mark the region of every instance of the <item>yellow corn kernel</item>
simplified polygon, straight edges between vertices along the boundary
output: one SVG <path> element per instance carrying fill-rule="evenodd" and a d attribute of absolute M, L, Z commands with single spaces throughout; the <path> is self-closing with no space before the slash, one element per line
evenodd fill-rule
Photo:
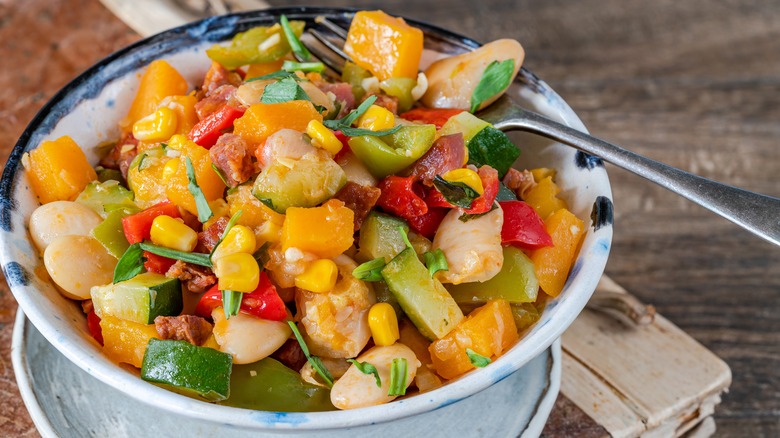
<path fill-rule="evenodd" d="M 197 243 L 198 237 L 197 233 L 181 221 L 166 215 L 156 216 L 152 223 L 150 234 L 151 239 L 154 244 L 181 251 L 190 252 L 194 249 Z"/>
<path fill-rule="evenodd" d="M 180 160 L 176 159 L 172 159 L 167 161 L 163 168 L 162 175 L 161 179 L 164 183 L 170 180 L 171 177 L 175 175 L 178 171 Z"/>
<path fill-rule="evenodd" d="M 251 292 L 255 290 L 259 283 L 260 269 L 258 263 L 250 253 L 237 252 L 239 253 L 229 254 L 214 260 L 213 270 L 218 279 L 218 288 L 221 290 L 230 290 L 240 292 Z"/>
<path fill-rule="evenodd" d="M 313 118 L 307 125 L 306 132 L 312 139 L 312 144 L 329 152 L 330 154 L 335 155 L 342 149 L 343 145 L 333 133 L 330 129 L 325 126 L 319 121 Z"/>
<path fill-rule="evenodd" d="M 458 168 L 445 173 L 442 177 L 445 180 L 452 183 L 463 183 L 476 191 L 480 195 L 484 194 L 484 189 L 480 176 L 474 171 L 467 168 Z"/>
<path fill-rule="evenodd" d="M 228 218 L 230 215 L 230 210 L 228 205 L 226 201 L 222 198 L 218 198 L 208 203 L 211 210 L 213 214 L 212 217 L 203 223 L 203 229 L 206 230 L 218 220 L 223 217 Z"/>
<path fill-rule="evenodd" d="M 543 179 L 549 176 L 555 179 L 556 173 L 556 169 L 546 168 L 536 168 L 531 170 L 531 172 L 534 178 L 535 182 L 539 182 Z"/>
<path fill-rule="evenodd" d="M 176 132 L 177 124 L 177 115 L 173 110 L 167 107 L 161 107 L 151 114 L 139 120 L 133 125 L 132 130 L 133 135 L 136 139 L 147 142 L 158 142 L 167 140 Z"/>
<path fill-rule="evenodd" d="M 253 231 L 248 227 L 241 225 L 234 225 L 228 232 L 219 245 L 214 251 L 212 255 L 212 260 L 216 260 L 227 255 L 241 252 L 251 254 L 255 251 L 256 239 Z"/>
<path fill-rule="evenodd" d="M 385 302 L 375 304 L 370 308 L 368 317 L 369 327 L 375 344 L 379 346 L 389 346 L 394 344 L 400 337 L 397 317 L 395 311 L 391 305 Z"/>
<path fill-rule="evenodd" d="M 338 269 L 335 263 L 329 259 L 319 259 L 310 264 L 303 272 L 295 278 L 295 287 L 313 292 L 320 293 L 328 292 L 334 288 L 337 280 L 338 273 Z"/>
<path fill-rule="evenodd" d="M 358 128 L 368 129 L 374 131 L 378 131 L 390 129 L 395 126 L 395 117 L 392 112 L 378 105 L 371 105 L 366 111 L 358 120 Z"/>
<path fill-rule="evenodd" d="M 267 220 L 261 225 L 255 228 L 255 235 L 257 244 L 261 244 L 267 242 L 275 243 L 281 240 L 282 225 L 272 220 Z"/>

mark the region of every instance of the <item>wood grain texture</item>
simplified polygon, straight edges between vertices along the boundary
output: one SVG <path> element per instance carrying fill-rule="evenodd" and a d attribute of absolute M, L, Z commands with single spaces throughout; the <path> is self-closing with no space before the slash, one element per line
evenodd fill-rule
<path fill-rule="evenodd" d="M 757 0 L 654 0 L 438 0 L 430 1 L 357 1 L 347 5 L 385 10 L 432 22 L 484 41 L 508 36 L 521 40 L 527 52 L 526 66 L 540 75 L 572 105 L 592 132 L 646 156 L 731 184 L 780 197 L 780 2 Z M 608 167 L 613 184 L 616 219 L 614 241 L 607 274 L 724 359 L 734 371 L 731 390 L 715 413 L 719 436 L 780 436 L 780 314 L 778 306 L 780 250 L 696 206 L 614 167 Z M 40 106 L 62 85 L 101 57 L 137 38 L 95 0 L 4 0 L 0 2 L 0 55 L 4 61 L 0 77 L 0 161 L 4 161 L 19 134 Z M 8 357 L 14 303 L 4 284 L 0 289 L 0 417 L 0 436 L 23 436 L 35 433 L 19 402 Z M 603 436 L 603 430 L 583 421 L 583 413 L 561 398 L 544 436 Z M 320 5 L 346 5 L 343 1 L 319 0 Z M 300 4 L 304 2 L 277 0 L 274 4 Z"/>

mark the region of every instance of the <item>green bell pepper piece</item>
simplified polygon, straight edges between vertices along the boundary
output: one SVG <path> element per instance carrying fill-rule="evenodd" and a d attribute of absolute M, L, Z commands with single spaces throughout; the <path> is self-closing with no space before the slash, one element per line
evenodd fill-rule
<path fill-rule="evenodd" d="M 405 112 L 412 108 L 415 100 L 412 96 L 411 90 L 417 85 L 416 79 L 401 77 L 387 78 L 379 84 L 380 89 L 390 96 L 396 97 L 398 100 L 398 112 L 400 113 Z"/>
<path fill-rule="evenodd" d="M 362 99 L 366 92 L 362 85 L 363 80 L 372 76 L 370 72 L 367 70 L 350 61 L 347 61 L 344 66 L 342 72 L 342 81 L 351 85 L 356 101 L 360 101 Z"/>
<path fill-rule="evenodd" d="M 133 200 L 134 196 L 133 192 L 125 188 L 116 180 L 109 180 L 104 182 L 90 182 L 78 196 L 75 201 L 84 205 L 95 211 L 105 220 L 113 210 L 124 208 L 138 208 Z"/>
<path fill-rule="evenodd" d="M 350 148 L 353 152 L 366 166 L 372 175 L 380 179 L 403 170 L 411 165 L 428 151 L 432 145 L 436 135 L 436 125 L 406 125 L 396 132 L 382 137 L 366 136 L 352 137 L 349 141 Z"/>
<path fill-rule="evenodd" d="M 540 312 L 533 303 L 522 303 L 518 304 L 511 304 L 512 315 L 515 321 L 518 332 L 521 332 L 530 327 L 540 319 Z"/>
<path fill-rule="evenodd" d="M 110 254 L 118 259 L 121 258 L 130 245 L 125 236 L 122 222 L 122 218 L 141 211 L 136 207 L 123 207 L 112 211 L 107 215 L 103 222 L 91 230 L 91 235 L 99 242 L 103 245 Z"/>
<path fill-rule="evenodd" d="M 269 27 L 264 26 L 256 27 L 235 35 L 229 46 L 215 45 L 206 50 L 208 57 L 229 69 L 235 69 L 243 65 L 270 62 L 278 60 L 289 53 L 291 49 L 281 26 L 277 23 Z M 291 28 L 296 36 L 300 37 L 304 30 L 305 22 L 301 21 L 290 21 Z M 279 42 L 260 49 L 265 41 L 278 34 Z"/>
<path fill-rule="evenodd" d="M 507 245 L 503 250 L 504 261 L 501 271 L 492 278 L 484 282 L 463 283 L 456 285 L 449 285 L 448 289 L 453 298 L 458 304 L 473 303 L 484 303 L 490 300 L 499 299 L 504 299 L 512 303 L 530 303 L 536 301 L 539 287 L 539 283 L 536 276 L 533 263 L 520 249 Z"/>

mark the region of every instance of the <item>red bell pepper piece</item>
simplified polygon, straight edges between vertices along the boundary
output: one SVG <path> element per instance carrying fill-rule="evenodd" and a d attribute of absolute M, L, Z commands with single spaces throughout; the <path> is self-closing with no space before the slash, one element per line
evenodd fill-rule
<path fill-rule="evenodd" d="M 102 334 L 102 329 L 100 325 L 101 317 L 97 316 L 94 310 L 90 310 L 90 311 L 87 315 L 87 322 L 89 331 L 93 338 L 102 346 L 104 345 L 104 340 Z"/>
<path fill-rule="evenodd" d="M 407 220 L 426 214 L 428 211 L 428 206 L 422 197 L 422 190 L 414 187 L 415 177 L 402 177 L 391 175 L 380 182 L 378 186 L 382 192 L 376 204 L 389 213 Z"/>
<path fill-rule="evenodd" d="M 131 244 L 139 243 L 146 239 L 150 239 L 150 232 L 153 220 L 158 216 L 165 215 L 176 218 L 182 217 L 177 206 L 166 200 L 138 213 L 124 217 L 122 221 L 123 228 L 126 239 Z"/>
<path fill-rule="evenodd" d="M 194 126 L 188 134 L 188 138 L 203 147 L 208 149 L 215 144 L 224 131 L 232 127 L 235 120 L 243 115 L 245 111 L 243 108 L 237 108 L 230 105 L 223 105 L 220 109 L 209 115 Z"/>
<path fill-rule="evenodd" d="M 333 159 L 338 162 L 340 158 L 342 158 L 346 153 L 351 152 L 351 150 L 348 143 L 349 137 L 345 135 L 342 131 L 338 130 L 333 132 L 337 139 L 341 142 L 343 146 L 341 150 L 335 155 Z"/>
<path fill-rule="evenodd" d="M 431 240 L 432 240 L 439 226 L 449 211 L 449 209 L 445 208 L 429 206 L 428 212 L 426 214 L 410 218 L 407 219 L 408 224 L 413 231 Z"/>
<path fill-rule="evenodd" d="M 502 244 L 509 244 L 522 249 L 527 249 L 531 250 L 543 247 L 553 246 L 552 238 L 546 230 L 545 224 L 534 208 L 525 202 L 519 201 L 504 201 L 499 203 L 504 215 L 504 220 L 501 234 L 502 240 Z"/>
<path fill-rule="evenodd" d="M 258 286 L 254 291 L 243 294 L 240 311 L 244 313 L 268 320 L 283 321 L 288 318 L 287 310 L 275 287 L 270 281 L 266 272 L 261 272 Z M 199 316 L 207 318 L 211 318 L 211 313 L 214 309 L 223 305 L 222 300 L 222 293 L 216 284 L 202 296 L 196 307 L 195 312 Z"/>
<path fill-rule="evenodd" d="M 441 128 L 448 119 L 464 111 L 461 109 L 454 109 L 444 108 L 440 109 L 434 108 L 415 108 L 400 115 L 400 117 L 410 121 L 416 121 L 428 124 L 434 124 L 437 128 Z"/>
<path fill-rule="evenodd" d="M 144 251 L 143 256 L 145 258 L 144 267 L 148 272 L 153 272 L 159 274 L 165 274 L 176 261 L 177 260 L 172 259 L 148 252 L 149 251 Z"/>

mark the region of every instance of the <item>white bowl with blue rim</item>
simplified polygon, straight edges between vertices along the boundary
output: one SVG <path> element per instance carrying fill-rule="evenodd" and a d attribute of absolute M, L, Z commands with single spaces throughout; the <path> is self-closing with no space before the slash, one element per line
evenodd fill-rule
<path fill-rule="evenodd" d="M 329 8 L 285 8 L 216 17 L 157 34 L 112 54 L 69 83 L 45 105 L 24 132 L 10 155 L 0 183 L 0 260 L 8 283 L 22 310 L 39 331 L 60 353 L 94 378 L 168 416 L 194 419 L 234 435 L 271 436 L 335 436 L 345 432 L 387 436 L 426 430 L 426 434 L 436 436 L 437 424 L 444 431 L 444 423 L 458 417 L 458 431 L 467 436 L 484 433 L 488 417 L 495 428 L 495 418 L 532 417 L 540 408 L 537 402 L 521 406 L 466 398 L 488 388 L 510 394 L 519 381 L 516 372 L 551 346 L 580 313 L 595 289 L 607 261 L 612 237 L 612 197 L 608 177 L 601 161 L 570 148 L 530 134 L 511 134 L 523 153 L 516 164 L 518 168 L 552 167 L 558 170 L 556 180 L 571 211 L 586 223 L 587 230 L 579 253 L 561 295 L 549 301 L 539 320 L 513 348 L 487 367 L 472 372 L 434 391 L 384 405 L 347 411 L 311 413 L 285 413 L 248 410 L 210 404 L 170 392 L 141 380 L 137 375 L 111 362 L 90 335 L 80 307 L 57 292 L 27 231 L 29 217 L 38 204 L 21 167 L 21 154 L 37 147 L 44 140 L 70 135 L 84 150 L 91 163 L 99 161 L 94 146 L 119 136 L 117 124 L 126 114 L 138 86 L 141 71 L 154 59 L 165 59 L 186 77 L 192 89 L 199 84 L 211 63 L 203 51 L 216 42 L 228 41 L 237 32 L 277 22 L 280 14 L 310 23 L 320 14 L 347 27 L 353 11 Z M 523 69 L 508 92 L 519 104 L 580 130 L 586 130 L 581 121 L 561 97 L 530 71 Z M 410 23 L 437 37 L 426 39 L 426 48 L 443 53 L 459 53 L 480 45 L 471 39 L 410 19 Z M 508 420 L 504 429 L 510 435 L 519 433 Z M 543 410 L 550 411 L 549 401 Z"/>

